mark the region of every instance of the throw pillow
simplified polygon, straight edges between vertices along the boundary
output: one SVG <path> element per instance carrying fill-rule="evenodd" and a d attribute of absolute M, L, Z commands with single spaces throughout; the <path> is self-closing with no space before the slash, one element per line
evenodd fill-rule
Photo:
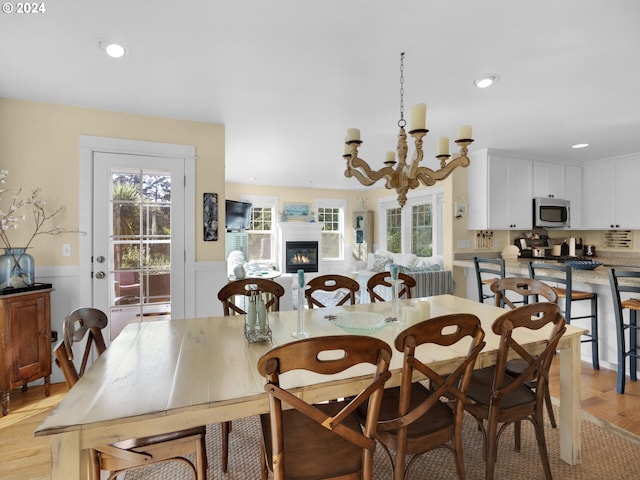
<path fill-rule="evenodd" d="M 390 263 L 390 259 L 388 257 L 379 255 L 374 255 L 374 258 L 373 267 L 370 271 L 378 272 L 382 272 L 386 271 L 387 264 Z"/>

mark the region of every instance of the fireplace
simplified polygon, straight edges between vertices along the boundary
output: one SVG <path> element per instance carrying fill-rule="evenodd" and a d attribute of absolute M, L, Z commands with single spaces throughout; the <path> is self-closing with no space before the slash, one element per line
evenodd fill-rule
<path fill-rule="evenodd" d="M 286 273 L 296 273 L 300 268 L 306 272 L 318 272 L 318 241 L 287 241 L 285 244 L 285 269 Z"/>

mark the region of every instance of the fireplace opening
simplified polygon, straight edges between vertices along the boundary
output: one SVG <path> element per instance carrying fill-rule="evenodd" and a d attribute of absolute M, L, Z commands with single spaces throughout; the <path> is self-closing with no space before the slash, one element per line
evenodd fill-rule
<path fill-rule="evenodd" d="M 318 241 L 287 241 L 285 244 L 285 273 L 295 273 L 300 269 L 306 272 L 318 272 Z"/>

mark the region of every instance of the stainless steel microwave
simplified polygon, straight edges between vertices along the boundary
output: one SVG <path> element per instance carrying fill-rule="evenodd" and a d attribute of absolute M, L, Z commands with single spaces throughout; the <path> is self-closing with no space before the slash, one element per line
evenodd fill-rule
<path fill-rule="evenodd" d="M 537 197 L 533 199 L 533 213 L 534 227 L 559 228 L 570 228 L 570 201 L 551 197 Z"/>

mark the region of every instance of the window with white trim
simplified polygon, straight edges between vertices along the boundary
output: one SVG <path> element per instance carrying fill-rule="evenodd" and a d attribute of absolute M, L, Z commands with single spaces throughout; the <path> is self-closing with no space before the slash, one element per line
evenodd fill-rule
<path fill-rule="evenodd" d="M 411 253 L 421 257 L 427 257 L 443 254 L 443 194 L 440 190 L 432 193 L 420 193 L 416 192 L 408 198 L 404 208 L 399 208 L 396 197 L 382 200 L 379 205 L 380 231 L 381 245 L 385 245 L 386 250 L 393 253 Z"/>
<path fill-rule="evenodd" d="M 247 261 L 252 261 L 275 264 L 276 260 L 276 231 L 277 209 L 278 201 L 277 197 L 257 196 L 249 196 L 241 195 L 241 200 L 250 202 L 252 204 L 250 225 L 246 231 L 248 239 L 248 256 Z"/>
<path fill-rule="evenodd" d="M 346 201 L 335 199 L 320 199 L 316 201 L 317 221 L 323 225 L 322 236 L 322 249 L 321 256 L 322 260 L 344 260 L 344 241 Z"/>

